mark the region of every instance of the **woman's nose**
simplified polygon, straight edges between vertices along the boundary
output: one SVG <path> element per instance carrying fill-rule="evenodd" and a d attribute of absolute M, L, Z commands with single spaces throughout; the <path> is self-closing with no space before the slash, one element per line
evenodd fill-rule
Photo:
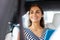
<path fill-rule="evenodd" d="M 36 15 L 35 11 L 33 14 L 34 15 Z"/>

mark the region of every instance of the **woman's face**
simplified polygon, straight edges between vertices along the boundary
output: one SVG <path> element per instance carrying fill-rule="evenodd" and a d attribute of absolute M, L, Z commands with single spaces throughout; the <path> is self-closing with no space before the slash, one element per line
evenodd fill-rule
<path fill-rule="evenodd" d="M 29 16 L 31 21 L 34 22 L 40 22 L 42 15 L 42 13 L 40 9 L 38 8 L 40 7 L 34 6 L 32 7 L 31 7 L 30 11 L 30 15 Z"/>

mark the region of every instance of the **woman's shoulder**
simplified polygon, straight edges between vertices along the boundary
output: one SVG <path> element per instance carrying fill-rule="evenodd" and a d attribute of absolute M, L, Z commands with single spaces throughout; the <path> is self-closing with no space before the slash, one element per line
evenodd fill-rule
<path fill-rule="evenodd" d="M 25 33 L 29 32 L 29 29 L 27 28 L 23 28 L 23 29 Z"/>
<path fill-rule="evenodd" d="M 54 29 L 46 28 L 44 28 L 48 31 L 56 31 Z"/>
<path fill-rule="evenodd" d="M 46 33 L 45 37 L 47 38 L 44 39 L 49 39 L 55 30 L 53 29 L 46 28 Z"/>
<path fill-rule="evenodd" d="M 49 34 L 53 34 L 53 33 L 55 30 L 54 29 L 46 28 L 46 33 Z"/>
<path fill-rule="evenodd" d="M 23 30 L 27 31 L 29 29 L 27 28 L 23 28 Z"/>

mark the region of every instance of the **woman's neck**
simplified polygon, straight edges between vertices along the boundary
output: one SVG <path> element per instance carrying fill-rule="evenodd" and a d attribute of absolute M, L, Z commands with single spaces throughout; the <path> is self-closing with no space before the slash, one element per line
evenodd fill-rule
<path fill-rule="evenodd" d="M 29 28 L 37 37 L 41 37 L 44 29 L 40 26 L 40 23 L 32 23 L 32 24 Z"/>
<path fill-rule="evenodd" d="M 35 23 L 32 23 L 31 28 L 37 30 L 38 29 L 42 29 L 42 27 L 41 27 L 39 22 Z"/>

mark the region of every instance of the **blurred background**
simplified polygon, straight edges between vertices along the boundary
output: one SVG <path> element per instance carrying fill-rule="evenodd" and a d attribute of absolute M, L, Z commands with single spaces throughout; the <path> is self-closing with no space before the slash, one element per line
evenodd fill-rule
<path fill-rule="evenodd" d="M 14 23 L 18 23 L 17 19 L 18 19 L 18 17 L 21 17 L 21 16 L 26 13 L 25 6 L 24 6 L 25 2 L 28 3 L 26 8 L 27 8 L 29 3 L 33 1 L 36 1 L 36 0 L 26 0 L 24 1 L 22 0 L 20 1 L 19 7 L 18 7 L 18 0 L 0 0 L 0 40 L 4 40 L 7 33 L 9 33 L 9 25 L 8 24 L 8 22 L 12 20 L 14 21 Z M 58 19 L 60 18 L 60 1 L 58 1 L 56 0 L 56 1 L 54 1 L 52 0 L 51 2 L 50 0 L 37 0 L 37 1 L 40 1 L 42 7 L 44 11 L 44 20 L 45 20 L 45 23 L 47 25 L 47 27 L 51 28 L 51 29 L 55 29 L 55 27 L 53 25 L 56 25 L 51 23 L 56 23 L 55 21 L 56 21 L 56 18 L 54 18 L 54 15 L 56 15 L 56 14 L 59 15 L 59 18 Z M 18 12 L 18 9 L 20 10 L 20 12 Z M 60 23 L 59 20 L 57 20 L 57 22 L 59 22 Z M 54 27 L 49 27 L 49 25 Z M 16 18 L 16 19 L 13 19 L 13 18 Z M 52 20 L 54 19 L 55 21 Z M 20 14 L 20 16 L 18 16 Z M 20 9 L 19 8 L 20 7 Z M 57 24 L 58 25 L 58 23 Z M 16 15 L 17 15 L 17 16 Z M 15 20 L 15 21 L 14 21 Z M 20 21 L 21 22 L 21 21 Z M 20 24 L 21 24 L 21 23 Z M 59 25 L 60 25 L 60 24 Z"/>

